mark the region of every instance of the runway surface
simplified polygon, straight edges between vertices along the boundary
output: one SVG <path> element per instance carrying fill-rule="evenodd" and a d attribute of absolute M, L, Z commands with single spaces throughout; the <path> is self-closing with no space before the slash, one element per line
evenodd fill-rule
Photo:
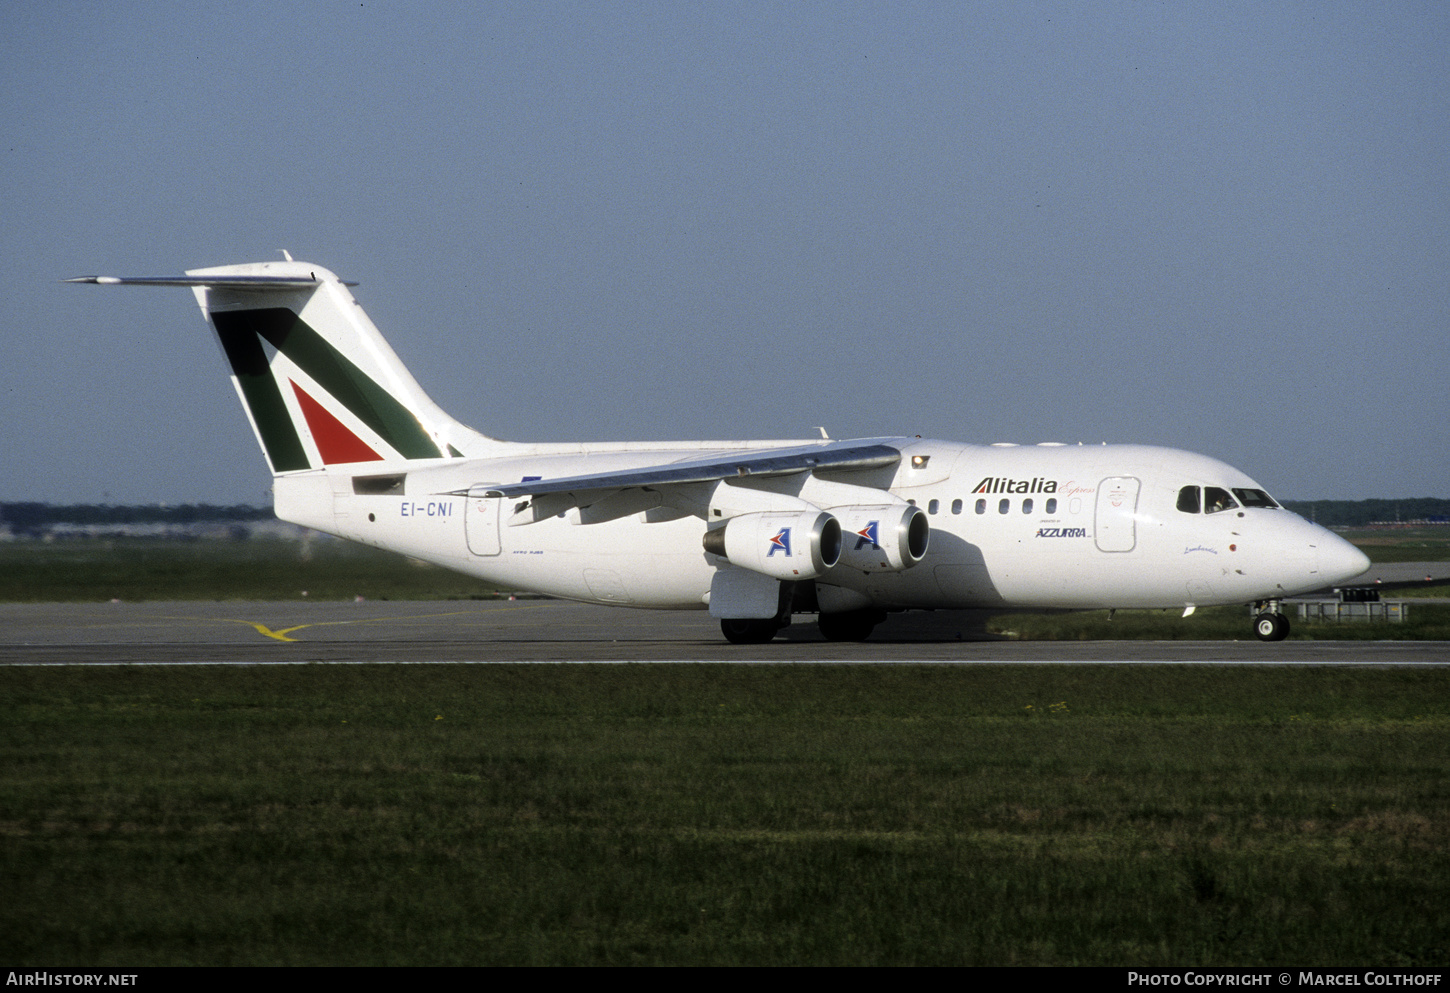
<path fill-rule="evenodd" d="M 913 612 L 892 617 L 865 643 L 829 643 L 820 638 L 813 623 L 798 623 L 769 645 L 735 646 L 723 641 L 717 622 L 705 612 L 638 611 L 525 598 L 513 601 L 378 602 L 188 602 L 76 604 L 0 604 L 0 664 L 242 663 L 247 664 L 490 662 L 1020 662 L 1136 662 L 1445 665 L 1450 657 L 1450 642 L 1288 641 L 1270 645 L 1251 639 L 1246 615 L 1244 642 L 1024 642 L 997 640 L 981 631 L 985 613 L 966 611 Z"/>

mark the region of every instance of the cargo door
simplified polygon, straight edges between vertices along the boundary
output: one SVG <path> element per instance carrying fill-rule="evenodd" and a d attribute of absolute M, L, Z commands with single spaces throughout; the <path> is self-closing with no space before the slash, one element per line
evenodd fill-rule
<path fill-rule="evenodd" d="M 1094 530 L 1096 544 L 1099 550 L 1106 552 L 1131 552 L 1136 546 L 1136 509 L 1141 484 L 1139 478 L 1128 476 L 1116 476 L 1103 479 L 1098 486 Z"/>

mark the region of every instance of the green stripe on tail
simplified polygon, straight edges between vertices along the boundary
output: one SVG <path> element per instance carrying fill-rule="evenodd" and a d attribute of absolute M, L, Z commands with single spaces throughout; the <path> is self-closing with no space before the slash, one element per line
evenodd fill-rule
<path fill-rule="evenodd" d="M 263 413 L 244 384 L 243 391 L 257 421 L 275 471 L 286 471 L 273 453 L 273 431 L 277 436 L 278 450 L 290 464 L 285 468 L 308 468 L 306 456 L 289 417 L 284 433 L 273 424 L 272 403 L 287 417 L 281 394 L 269 371 L 257 335 L 273 345 L 400 454 L 407 459 L 432 459 L 444 456 L 413 413 L 355 365 L 291 310 L 284 308 L 265 308 L 253 310 L 212 312 L 211 316 L 240 382 L 245 368 L 250 376 L 258 359 L 271 389 L 256 391 L 264 406 L 270 427 L 263 428 Z M 302 464 L 296 466 L 283 434 L 289 434 Z M 238 342 L 237 355 L 246 360 L 240 367 L 229 340 Z M 253 347 L 249 351 L 240 339 L 249 339 Z"/>

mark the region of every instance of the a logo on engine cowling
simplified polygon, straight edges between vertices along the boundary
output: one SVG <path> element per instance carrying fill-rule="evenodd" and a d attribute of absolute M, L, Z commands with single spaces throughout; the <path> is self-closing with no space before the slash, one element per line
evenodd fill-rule
<path fill-rule="evenodd" d="M 867 523 L 866 527 L 856 532 L 857 538 L 854 550 L 858 551 L 868 544 L 873 550 L 879 550 L 878 529 L 879 521 L 874 520 Z"/>
<path fill-rule="evenodd" d="M 770 539 L 770 547 L 767 553 L 767 558 L 774 556 L 777 551 L 782 551 L 786 557 L 791 556 L 791 528 L 782 528 L 779 533 Z"/>

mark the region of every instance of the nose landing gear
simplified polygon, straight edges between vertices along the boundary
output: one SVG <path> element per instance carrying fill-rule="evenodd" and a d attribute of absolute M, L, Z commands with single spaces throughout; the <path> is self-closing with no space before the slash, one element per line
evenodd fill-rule
<path fill-rule="evenodd" d="M 1286 616 L 1282 613 L 1281 602 L 1277 600 L 1256 602 L 1255 606 L 1254 629 L 1256 637 L 1261 641 L 1272 642 L 1284 640 L 1289 632 L 1289 622 Z"/>

